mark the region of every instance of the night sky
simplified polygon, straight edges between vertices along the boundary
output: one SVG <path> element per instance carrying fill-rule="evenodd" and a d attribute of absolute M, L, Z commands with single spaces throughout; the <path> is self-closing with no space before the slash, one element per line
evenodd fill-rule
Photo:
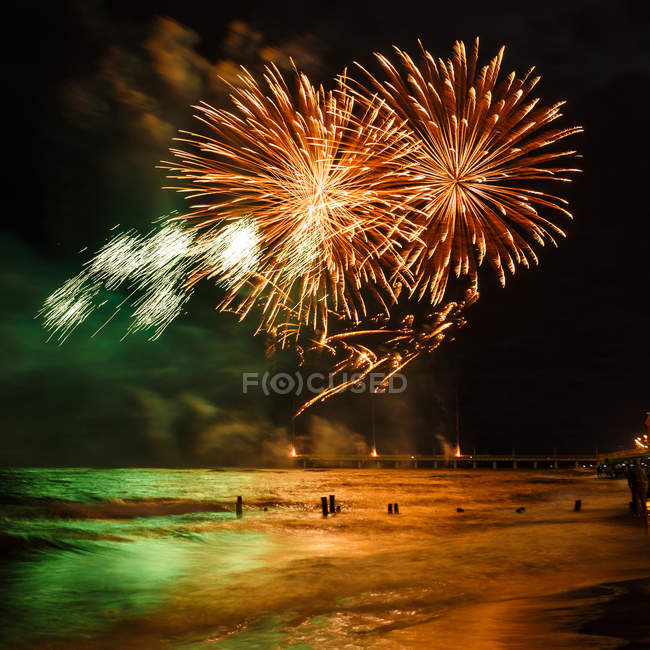
<path fill-rule="evenodd" d="M 177 129 L 192 125 L 190 105 L 201 99 L 225 107 L 228 95 L 217 75 L 232 78 L 241 63 L 257 74 L 270 59 L 287 69 L 290 56 L 316 82 L 331 85 L 331 77 L 355 61 L 373 67 L 372 51 L 388 53 L 393 44 L 414 52 L 418 37 L 434 55 L 447 57 L 455 40 L 481 38 L 482 62 L 506 44 L 503 72 L 524 71 L 534 64 L 542 79 L 535 92 L 548 104 L 566 98 L 562 126 L 582 125 L 586 133 L 571 138 L 584 170 L 565 191 L 576 220 L 560 224 L 569 236 L 555 249 L 542 250 L 540 267 L 520 271 L 503 290 L 489 272 L 483 272 L 480 301 L 468 311 L 468 325 L 433 358 L 419 361 L 409 374 L 409 389 L 403 395 L 374 397 L 379 450 L 428 452 L 437 445 L 435 434 L 455 438 L 455 394 L 458 387 L 463 451 L 589 451 L 630 447 L 650 407 L 648 153 L 649 149 L 650 21 L 647 2 L 541 2 L 537 3 L 436 3 L 100 2 L 16 3 L 4 19 L 17 39 L 2 63 L 5 105 L 5 225 L 0 236 L 4 314 L 1 325 L 3 422 L 0 463 L 27 465 L 202 465 L 255 462 L 285 448 L 291 400 L 241 394 L 241 373 L 293 367 L 289 355 L 266 359 L 263 340 L 229 316 L 215 313 L 216 290 L 205 286 L 159 341 L 149 343 L 142 334 L 120 342 L 124 323 L 118 320 L 92 341 L 93 323 L 82 326 L 63 347 L 49 342 L 34 315 L 44 299 L 86 260 L 79 249 L 97 250 L 114 224 L 146 230 L 155 218 L 184 206 L 181 198 L 165 186 L 164 172 L 157 167 Z M 312 444 L 342 449 L 370 437 L 370 397 L 345 395 L 296 422 L 296 433 L 312 435 Z"/>

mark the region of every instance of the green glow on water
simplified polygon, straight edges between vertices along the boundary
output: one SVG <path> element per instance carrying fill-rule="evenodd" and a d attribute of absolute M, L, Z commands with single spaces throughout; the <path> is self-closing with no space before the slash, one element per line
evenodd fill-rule
<path fill-rule="evenodd" d="M 172 581 L 181 575 L 185 561 L 184 554 L 164 540 L 145 540 L 127 542 L 85 542 L 78 551 L 56 551 L 40 554 L 37 561 L 22 564 L 10 573 L 9 599 L 24 632 L 36 625 L 42 635 L 82 633 L 127 617 L 141 615 L 163 601 Z"/>
<path fill-rule="evenodd" d="M 241 531 L 226 531 L 189 535 L 165 534 L 163 521 L 159 519 L 159 537 L 129 536 L 122 541 L 94 540 L 67 538 L 74 545 L 67 549 L 37 550 L 25 561 L 17 562 L 3 570 L 6 585 L 5 598 L 10 603 L 11 611 L 4 631 L 11 638 L 23 637 L 37 630 L 39 635 L 83 635 L 105 626 L 152 612 L 177 591 L 189 586 L 199 578 L 207 584 L 215 584 L 229 575 L 254 569 L 260 565 L 256 558 L 264 551 L 267 544 L 266 535 Z M 107 536 L 116 532 L 109 521 L 100 526 L 92 526 L 97 530 L 102 529 Z"/>
<path fill-rule="evenodd" d="M 240 473 L 234 480 L 219 473 L 148 470 L 103 470 L 14 470 L 1 472 L 3 496 L 10 495 L 9 503 L 1 508 L 2 541 L 12 553 L 11 561 L 0 559 L 0 576 L 5 586 L 4 599 L 9 609 L 0 637 L 11 643 L 37 637 L 88 637 L 109 626 L 155 612 L 180 591 L 191 589 L 198 582 L 214 586 L 233 574 L 250 571 L 260 565 L 258 557 L 269 548 L 268 535 L 243 529 L 230 512 L 198 512 L 168 516 L 146 516 L 123 519 L 93 518 L 64 518 L 52 515 L 52 498 L 80 504 L 117 503 L 130 499 L 156 500 L 182 497 L 191 500 L 228 498 L 251 478 Z M 223 526 L 228 524 L 237 525 L 235 530 Z"/>
<path fill-rule="evenodd" d="M 114 499 L 151 499 L 155 498 L 200 499 L 210 499 L 231 498 L 249 486 L 255 477 L 252 473 L 197 470 L 155 469 L 118 469 L 102 470 L 82 468 L 45 468 L 0 470 L 0 487 L 3 493 L 14 493 L 29 497 L 43 497 L 89 503 Z"/>

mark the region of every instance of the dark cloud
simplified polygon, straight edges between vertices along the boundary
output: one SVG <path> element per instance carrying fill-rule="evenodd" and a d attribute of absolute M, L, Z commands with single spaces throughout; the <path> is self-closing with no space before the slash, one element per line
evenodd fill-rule
<path fill-rule="evenodd" d="M 278 42 L 269 41 L 245 22 L 235 20 L 228 24 L 221 49 L 224 56 L 211 62 L 195 50 L 201 39 L 195 31 L 168 17 L 156 17 L 140 39 L 134 43 L 116 41 L 109 44 L 97 63 L 84 78 L 63 81 L 61 94 L 63 115 L 79 129 L 119 128 L 124 134 L 150 144 L 154 151 L 168 147 L 171 138 L 181 126 L 188 124 L 188 107 L 200 101 L 221 105 L 228 104 L 229 84 L 238 85 L 242 65 L 261 75 L 263 65 L 272 63 L 287 71 L 293 67 L 292 62 L 300 69 L 310 73 L 319 71 L 322 67 L 320 55 L 324 48 L 314 36 L 307 34 Z"/>

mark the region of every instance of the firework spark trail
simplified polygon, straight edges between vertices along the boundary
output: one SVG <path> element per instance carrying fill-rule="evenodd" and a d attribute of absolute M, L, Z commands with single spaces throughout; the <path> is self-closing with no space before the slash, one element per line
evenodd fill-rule
<path fill-rule="evenodd" d="M 96 283 L 92 283 L 84 272 L 68 280 L 47 298 L 38 314 L 43 320 L 43 326 L 52 333 L 50 338 L 56 334 L 60 343 L 64 342 L 73 331 L 92 313 L 99 307 L 96 300 L 100 288 Z"/>
<path fill-rule="evenodd" d="M 290 330 L 299 335 L 301 323 L 325 330 L 330 310 L 356 323 L 366 315 L 366 300 L 362 288 L 386 311 L 395 300 L 391 281 L 404 265 L 399 253 L 401 244 L 414 238 L 417 231 L 405 220 L 410 197 L 401 193 L 399 161 L 411 152 L 412 143 L 402 137 L 401 122 L 370 102 L 362 108 L 342 85 L 330 92 L 314 88 L 305 75 L 296 73 L 298 90 L 293 94 L 276 67 L 268 67 L 263 87 L 244 69 L 240 76 L 241 87 L 232 87 L 233 113 L 201 103 L 197 117 L 209 128 L 209 135 L 187 134 L 181 141 L 187 149 L 172 149 L 179 162 L 167 164 L 173 178 L 183 181 L 180 188 L 194 203 L 185 218 L 192 219 L 197 229 L 211 228 L 223 222 L 250 219 L 257 230 L 262 253 L 256 267 L 243 282 L 234 282 L 220 307 L 246 316 L 254 305 L 262 305 L 261 329 L 269 331 L 288 322 L 299 325 Z M 223 270 L 217 267 L 203 275 L 224 279 Z"/>
<path fill-rule="evenodd" d="M 394 48 L 402 71 L 383 55 L 376 55 L 389 80 L 381 82 L 366 71 L 372 90 L 346 80 L 353 94 L 368 103 L 375 102 L 377 94 L 395 116 L 405 121 L 405 127 L 419 146 L 409 162 L 409 176 L 402 179 L 417 200 L 414 204 L 423 230 L 419 238 L 403 253 L 415 278 L 411 291 L 421 299 L 426 293 L 433 304 L 442 301 L 450 274 L 465 275 L 476 285 L 478 268 L 485 258 L 505 284 L 505 268 L 514 273 L 517 264 L 527 266 L 538 261 L 530 242 L 543 244 L 565 234 L 551 220 L 539 214 L 538 209 L 570 217 L 565 199 L 530 187 L 529 181 L 548 180 L 568 182 L 565 173 L 580 171 L 559 165 L 559 160 L 575 154 L 574 150 L 556 151 L 547 147 L 583 129 L 579 128 L 549 128 L 550 123 L 561 117 L 561 102 L 545 108 L 529 97 L 540 78 L 532 76 L 532 68 L 520 78 L 513 73 L 498 80 L 504 48 L 485 67 L 478 68 L 478 38 L 468 56 L 464 43 L 456 42 L 451 60 L 436 59 L 421 46 L 420 66 L 404 51 Z"/>
<path fill-rule="evenodd" d="M 255 229 L 247 221 L 231 223 L 219 231 L 209 232 L 197 239 L 197 233 L 187 229 L 182 221 L 163 221 L 161 225 L 145 235 L 130 231 L 118 233 L 111 239 L 86 263 L 83 271 L 66 282 L 46 300 L 39 314 L 43 319 L 44 327 L 62 343 L 71 333 L 93 313 L 107 302 L 99 299 L 102 289 L 115 291 L 126 288 L 128 294 L 100 329 L 117 314 L 126 303 L 134 309 L 125 336 L 143 330 L 154 330 L 150 340 L 158 338 L 170 323 L 182 313 L 184 306 L 192 295 L 192 288 L 188 285 L 191 275 L 206 268 L 219 268 L 226 276 L 224 287 L 245 276 L 256 266 L 258 255 Z"/>
<path fill-rule="evenodd" d="M 191 292 L 185 289 L 185 284 L 192 265 L 192 249 L 194 237 L 179 224 L 171 222 L 165 224 L 159 231 L 151 233 L 142 239 L 136 255 L 138 264 L 130 276 L 129 297 L 138 296 L 132 303 L 135 308 L 126 335 L 142 330 L 154 329 L 152 340 L 156 339 L 175 318 L 182 313 L 183 306 L 191 296 Z"/>
<path fill-rule="evenodd" d="M 209 270 L 210 274 L 220 278 L 221 285 L 227 288 L 231 288 L 256 272 L 260 261 L 261 253 L 259 242 L 259 235 L 254 221 L 246 217 L 238 221 L 229 222 L 221 230 L 205 235 L 198 239 L 195 245 L 195 253 L 200 260 L 200 268 Z"/>
<path fill-rule="evenodd" d="M 431 353 L 445 341 L 452 339 L 455 332 L 466 324 L 464 314 L 467 308 L 478 299 L 478 293 L 469 288 L 461 301 L 451 301 L 418 319 L 412 314 L 405 314 L 397 325 L 391 324 L 391 319 L 378 315 L 354 329 L 348 328 L 341 332 L 324 337 L 317 341 L 305 352 L 318 352 L 327 351 L 336 362 L 332 367 L 332 381 L 330 386 L 311 399 L 302 404 L 295 414 L 294 418 L 316 403 L 327 399 L 354 386 L 373 373 L 381 371 L 382 377 L 373 392 L 382 392 L 386 390 L 392 377 L 420 356 Z M 304 361 L 304 350 L 300 354 Z"/>

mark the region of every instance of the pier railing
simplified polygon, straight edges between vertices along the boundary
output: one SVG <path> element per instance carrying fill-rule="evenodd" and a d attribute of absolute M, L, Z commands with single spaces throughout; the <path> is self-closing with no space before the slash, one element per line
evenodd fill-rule
<path fill-rule="evenodd" d="M 346 467 L 369 468 L 435 468 L 494 468 L 531 468 L 535 469 L 569 467 L 577 468 L 595 466 L 599 460 L 597 454 L 569 454 L 543 455 L 521 454 L 477 454 L 448 457 L 443 454 L 380 454 L 376 456 L 365 454 L 297 454 L 294 458 L 297 467 Z"/>

